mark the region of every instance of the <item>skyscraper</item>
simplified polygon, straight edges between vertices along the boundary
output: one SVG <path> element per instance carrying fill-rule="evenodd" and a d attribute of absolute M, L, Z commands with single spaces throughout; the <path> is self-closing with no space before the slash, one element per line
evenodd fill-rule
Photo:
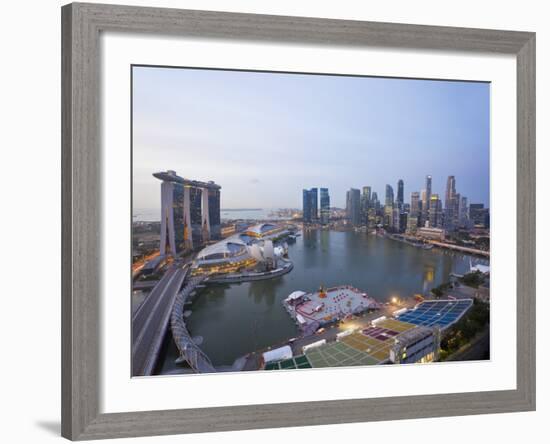
<path fill-rule="evenodd" d="M 306 223 L 314 223 L 318 221 L 318 192 L 317 188 L 312 188 L 309 190 L 303 188 L 303 221 Z"/>
<path fill-rule="evenodd" d="M 420 197 L 420 193 L 418 192 L 412 192 L 411 194 L 410 213 L 412 216 L 417 217 L 419 216 L 421 206 Z"/>
<path fill-rule="evenodd" d="M 369 186 L 364 186 L 363 189 L 363 196 L 365 196 L 366 200 L 370 202 L 371 198 L 371 187 Z"/>
<path fill-rule="evenodd" d="M 372 206 L 376 209 L 374 210 L 379 210 L 380 206 L 380 203 L 378 197 L 377 192 L 373 192 L 372 195 L 372 199 L 371 197 Z"/>
<path fill-rule="evenodd" d="M 459 224 L 462 226 L 467 226 L 468 224 L 468 200 L 466 196 L 461 196 L 460 200 L 459 209 Z"/>
<path fill-rule="evenodd" d="M 304 223 L 311 223 L 312 221 L 312 213 L 311 202 L 310 191 L 306 189 L 303 189 L 303 219 Z"/>
<path fill-rule="evenodd" d="M 371 187 L 369 186 L 364 186 L 362 190 L 361 203 L 361 216 L 362 224 L 368 224 L 368 212 L 371 206 Z"/>
<path fill-rule="evenodd" d="M 319 217 L 318 208 L 318 189 L 316 188 L 311 188 L 310 190 L 311 212 L 311 218 L 313 222 L 314 222 L 318 221 Z"/>
<path fill-rule="evenodd" d="M 457 199 L 456 192 L 456 187 L 455 176 L 448 176 L 446 187 L 445 200 L 444 224 L 446 229 L 450 230 L 454 229 L 456 222 Z"/>
<path fill-rule="evenodd" d="M 469 209 L 469 217 L 470 221 L 473 225 L 482 226 L 489 229 L 489 208 L 484 208 L 484 204 L 470 204 Z"/>
<path fill-rule="evenodd" d="M 399 209 L 401 210 L 403 209 L 404 201 L 404 183 L 402 179 L 400 179 L 397 184 L 397 197 L 396 202 Z"/>
<path fill-rule="evenodd" d="M 320 223 L 323 225 L 328 225 L 330 217 L 330 198 L 328 188 L 320 188 Z"/>
<path fill-rule="evenodd" d="M 346 193 L 346 211 L 347 217 L 351 224 L 355 226 L 359 226 L 361 222 L 360 201 L 361 203 L 360 194 L 360 190 L 352 188 Z"/>
<path fill-rule="evenodd" d="M 432 176 L 427 174 L 426 179 L 425 190 L 423 190 L 422 209 L 422 224 L 429 220 L 429 211 L 431 199 L 432 189 Z"/>
<path fill-rule="evenodd" d="M 429 215 L 428 219 L 430 224 L 430 227 L 435 228 L 442 228 L 442 204 L 438 194 L 432 194 L 430 199 L 429 210 Z"/>
<path fill-rule="evenodd" d="M 393 207 L 394 201 L 394 193 L 393 189 L 391 185 L 387 184 L 386 187 L 385 202 L 385 206 L 388 207 Z"/>
<path fill-rule="evenodd" d="M 452 204 L 452 200 L 454 199 L 456 192 L 456 185 L 455 176 L 448 176 L 446 188 L 445 203 L 445 208 L 449 208 Z"/>
<path fill-rule="evenodd" d="M 419 224 L 420 215 L 421 213 L 422 203 L 420 199 L 420 192 L 412 192 L 411 194 L 410 211 L 408 215 L 407 222 L 407 231 L 411 232 L 415 231 Z"/>

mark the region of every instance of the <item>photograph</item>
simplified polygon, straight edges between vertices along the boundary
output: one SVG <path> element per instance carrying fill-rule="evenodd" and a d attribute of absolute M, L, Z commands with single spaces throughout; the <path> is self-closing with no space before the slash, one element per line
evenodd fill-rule
<path fill-rule="evenodd" d="M 491 83 L 482 81 L 399 78 L 359 75 L 260 71 L 170 66 L 131 65 L 131 296 L 131 372 L 133 377 L 247 371 L 308 370 L 344 367 L 413 364 L 443 365 L 447 362 L 490 360 Z"/>

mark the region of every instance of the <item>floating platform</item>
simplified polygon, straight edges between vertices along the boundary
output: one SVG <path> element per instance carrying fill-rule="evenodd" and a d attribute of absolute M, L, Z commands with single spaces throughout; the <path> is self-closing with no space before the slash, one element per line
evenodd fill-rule
<path fill-rule="evenodd" d="M 284 307 L 297 324 L 300 329 L 305 332 L 311 332 L 323 325 L 344 319 L 349 316 L 362 313 L 368 310 L 377 309 L 381 308 L 381 304 L 369 297 L 367 293 L 351 286 L 339 286 L 325 289 L 320 287 L 319 291 L 312 293 L 306 293 L 302 291 L 296 291 L 289 295 L 283 302 Z"/>

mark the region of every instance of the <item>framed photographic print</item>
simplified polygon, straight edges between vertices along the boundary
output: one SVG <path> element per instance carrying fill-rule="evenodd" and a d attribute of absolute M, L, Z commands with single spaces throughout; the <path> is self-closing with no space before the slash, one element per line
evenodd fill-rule
<path fill-rule="evenodd" d="M 531 410 L 535 409 L 535 38 L 534 33 L 73 3 L 63 7 L 63 223 L 62 434 L 70 440 L 323 424 Z"/>

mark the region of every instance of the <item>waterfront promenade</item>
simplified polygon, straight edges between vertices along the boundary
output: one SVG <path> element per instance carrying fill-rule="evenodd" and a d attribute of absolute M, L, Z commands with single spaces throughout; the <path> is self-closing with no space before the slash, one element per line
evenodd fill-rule
<path fill-rule="evenodd" d="M 272 279 L 283 275 L 290 272 L 293 268 L 293 263 L 289 260 L 284 260 L 284 264 L 282 266 L 272 270 L 260 272 L 256 272 L 250 271 L 251 272 L 234 273 L 226 275 L 214 275 L 207 278 L 205 282 L 212 284 L 225 284 L 246 282 Z"/>
<path fill-rule="evenodd" d="M 444 248 L 453 250 L 469 254 L 481 256 L 489 258 L 490 256 L 490 252 L 473 248 L 460 246 L 458 245 L 441 242 L 431 240 L 429 243 L 440 248 Z"/>

